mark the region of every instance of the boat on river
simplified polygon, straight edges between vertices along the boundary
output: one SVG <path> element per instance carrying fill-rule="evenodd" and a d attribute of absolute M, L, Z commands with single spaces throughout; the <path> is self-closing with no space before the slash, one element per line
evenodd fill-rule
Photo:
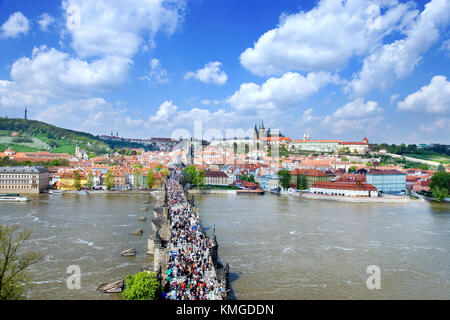
<path fill-rule="evenodd" d="M 0 201 L 18 202 L 25 202 L 30 201 L 30 198 L 21 196 L 18 194 L 0 194 Z"/>
<path fill-rule="evenodd" d="M 63 195 L 64 193 L 64 191 L 62 190 L 50 190 L 49 192 L 50 194 L 54 194 Z"/>

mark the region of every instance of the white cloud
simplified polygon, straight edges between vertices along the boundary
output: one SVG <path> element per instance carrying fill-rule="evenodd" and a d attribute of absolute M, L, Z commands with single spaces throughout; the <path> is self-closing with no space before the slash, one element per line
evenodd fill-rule
<path fill-rule="evenodd" d="M 159 59 L 153 58 L 150 62 L 150 70 L 147 75 L 144 76 L 139 79 L 144 80 L 145 80 L 149 82 L 150 83 L 168 83 L 169 81 L 168 77 L 167 70 L 163 68 Z"/>
<path fill-rule="evenodd" d="M 11 15 L 10 16 L 6 22 L 1 26 L 1 36 L 5 38 L 15 38 L 21 34 L 25 34 L 28 32 L 29 28 L 29 22 L 27 18 L 19 11 Z"/>
<path fill-rule="evenodd" d="M 132 62 L 128 59 L 115 56 L 109 56 L 90 62 L 70 57 L 69 54 L 59 51 L 53 48 L 50 49 L 45 46 L 33 49 L 31 58 L 23 57 L 14 62 L 11 69 L 11 77 L 17 87 L 30 94 L 52 97 L 63 97 L 86 96 L 98 91 L 106 90 L 118 87 L 126 81 L 129 67 Z"/>
<path fill-rule="evenodd" d="M 176 114 L 178 107 L 172 103 L 171 99 L 170 101 L 166 101 L 160 105 L 160 106 L 156 114 L 156 115 L 149 117 L 149 121 L 154 123 L 158 123 L 169 120 L 169 118 Z"/>
<path fill-rule="evenodd" d="M 287 71 L 336 71 L 345 67 L 349 59 L 354 55 L 361 55 L 367 52 L 382 40 L 384 36 L 395 30 L 402 30 L 411 18 L 408 12 L 411 8 L 411 4 L 400 4 L 395 1 L 371 1 L 349 0 L 345 1 L 327 0 L 322 0 L 311 11 L 288 15 L 282 15 L 279 26 L 263 34 L 256 42 L 253 48 L 246 49 L 240 56 L 241 65 L 256 75 L 279 75 Z M 380 14 L 380 7 L 385 11 L 383 15 Z"/>
<path fill-rule="evenodd" d="M 69 23 L 75 21 L 74 27 L 68 29 L 72 37 L 72 47 L 81 57 L 108 55 L 116 55 L 130 58 L 138 51 L 139 47 L 149 40 L 152 42 L 154 37 L 159 31 L 163 31 L 169 35 L 173 33 L 184 16 L 185 0 L 100 0 L 96 1 L 86 0 L 63 0 L 63 7 L 66 11 L 66 17 Z M 79 24 L 77 21 L 79 13 Z"/>
<path fill-rule="evenodd" d="M 421 60 L 421 55 L 427 51 L 433 43 L 437 41 L 439 37 L 439 27 L 445 28 L 449 23 L 450 1 L 446 0 L 433 0 L 426 4 L 424 9 L 406 32 L 406 37 L 385 45 L 381 46 L 370 55 L 364 59 L 362 70 L 349 84 L 347 90 L 351 90 L 356 95 L 362 96 L 374 88 L 381 89 L 385 89 L 391 85 L 396 79 L 405 77 L 411 73 Z"/>
<path fill-rule="evenodd" d="M 398 110 L 405 111 L 411 110 L 418 111 L 424 111 L 430 113 L 447 113 L 450 109 L 450 83 L 445 76 L 438 75 L 433 77 L 429 85 L 428 86 L 424 86 L 418 91 L 407 96 L 404 101 L 397 102 Z"/>
<path fill-rule="evenodd" d="M 384 111 L 378 105 L 378 103 L 374 101 L 369 101 L 365 104 L 363 99 L 360 98 L 348 103 L 334 112 L 333 117 L 337 118 L 356 119 L 364 118 L 370 116 L 375 116 L 380 114 Z"/>
<path fill-rule="evenodd" d="M 291 106 L 300 101 L 317 92 L 322 87 L 328 83 L 337 81 L 336 77 L 324 72 L 314 73 L 310 73 L 305 77 L 297 73 L 288 72 L 279 78 L 270 78 L 260 86 L 254 83 L 245 83 L 241 84 L 240 89 L 226 100 L 234 109 L 242 111 L 247 110 L 268 110 L 273 111 L 280 108 Z"/>
<path fill-rule="evenodd" d="M 201 99 L 201 104 L 208 106 L 209 105 L 218 105 L 222 102 L 218 100 L 204 99 L 202 101 Z"/>
<path fill-rule="evenodd" d="M 370 131 L 376 128 L 382 121 L 384 117 L 378 116 L 370 117 L 358 119 L 337 119 L 333 117 L 327 116 L 322 121 L 322 126 L 331 129 L 332 134 L 340 134 L 344 132 L 350 132 L 355 133 L 356 131 L 360 131 L 366 134 Z"/>
<path fill-rule="evenodd" d="M 47 98 L 32 95 L 24 93 L 17 89 L 14 82 L 4 80 L 0 80 L 0 107 L 10 108 L 11 107 L 21 107 L 33 105 L 43 105 L 47 102 Z"/>
<path fill-rule="evenodd" d="M 313 124 L 317 126 L 317 131 L 331 132 L 333 134 L 341 134 L 345 132 L 350 132 L 353 134 L 358 131 L 365 135 L 366 135 L 370 132 L 374 132 L 383 119 L 382 113 L 385 111 L 380 107 L 376 101 L 368 101 L 366 104 L 363 99 L 356 99 L 337 109 L 333 114 L 324 116 L 314 115 L 312 107 L 304 111 L 302 118 L 302 122 L 313 122 Z"/>
<path fill-rule="evenodd" d="M 228 78 L 225 72 L 220 70 L 222 63 L 217 61 L 215 62 L 209 62 L 205 64 L 204 68 L 198 70 L 194 72 L 187 72 L 184 77 L 184 79 L 189 79 L 193 78 L 198 80 L 204 83 L 213 83 L 217 85 L 224 85 Z"/>
<path fill-rule="evenodd" d="M 50 26 L 56 22 L 55 18 L 54 18 L 47 13 L 42 13 L 39 17 L 38 24 L 39 22 L 40 28 L 41 30 L 46 32 L 47 31 L 48 31 Z"/>

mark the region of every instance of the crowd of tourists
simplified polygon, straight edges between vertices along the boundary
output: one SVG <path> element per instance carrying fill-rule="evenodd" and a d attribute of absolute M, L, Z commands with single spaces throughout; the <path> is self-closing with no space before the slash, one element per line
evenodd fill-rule
<path fill-rule="evenodd" d="M 171 229 L 171 242 L 167 272 L 167 280 L 168 290 L 166 290 L 165 298 L 173 300 L 205 300 L 216 299 L 222 290 L 218 284 L 217 279 L 212 272 L 213 267 L 210 255 L 211 239 L 204 235 L 201 230 L 198 218 L 192 207 L 188 202 L 182 186 L 174 178 L 167 180 L 168 209 Z"/>

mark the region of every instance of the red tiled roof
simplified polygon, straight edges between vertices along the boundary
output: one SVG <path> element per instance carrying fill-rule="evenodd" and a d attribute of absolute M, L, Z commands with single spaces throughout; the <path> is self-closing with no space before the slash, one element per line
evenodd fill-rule
<path fill-rule="evenodd" d="M 374 170 L 370 170 L 367 174 L 376 175 L 405 175 L 405 173 L 399 171 L 394 169 L 388 170 L 380 170 L 372 169 Z"/>
<path fill-rule="evenodd" d="M 293 175 L 297 175 L 316 176 L 323 176 L 321 177 L 327 176 L 325 173 L 319 170 L 311 169 L 295 169 L 290 172 L 292 176 Z"/>
<path fill-rule="evenodd" d="M 338 143 L 341 141 L 339 140 L 295 140 L 290 142 L 334 142 Z"/>
<path fill-rule="evenodd" d="M 228 177 L 224 172 L 220 171 L 206 171 L 205 176 L 206 177 L 224 178 L 228 178 Z"/>
<path fill-rule="evenodd" d="M 365 142 L 339 142 L 340 145 L 366 145 L 369 143 Z"/>
<path fill-rule="evenodd" d="M 373 191 L 377 191 L 377 190 L 373 185 L 366 183 L 360 183 L 362 184 L 354 183 L 350 183 L 328 182 L 316 182 L 312 184 L 313 189 L 314 188 L 336 189 L 347 190 L 352 190 Z"/>

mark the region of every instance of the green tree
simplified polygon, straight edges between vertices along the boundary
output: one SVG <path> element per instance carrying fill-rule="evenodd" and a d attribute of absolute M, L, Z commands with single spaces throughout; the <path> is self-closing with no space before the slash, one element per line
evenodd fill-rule
<path fill-rule="evenodd" d="M 78 170 L 74 172 L 74 187 L 77 191 L 78 190 L 81 188 L 80 179 L 80 175 L 78 171 Z"/>
<path fill-rule="evenodd" d="M 43 260 L 43 255 L 37 252 L 21 252 L 25 242 L 31 238 L 31 232 L 27 230 L 18 232 L 19 226 L 13 226 L 11 227 L 0 225 L 0 300 L 19 299 L 23 293 L 24 289 L 24 284 L 28 285 L 31 279 L 31 276 L 27 270 L 31 265 L 39 262 Z"/>
<path fill-rule="evenodd" d="M 105 184 L 107 188 L 107 190 L 111 190 L 114 186 L 114 175 L 112 171 L 113 170 L 108 170 L 105 179 Z"/>
<path fill-rule="evenodd" d="M 145 272 L 140 272 L 134 275 L 127 275 L 125 279 L 125 283 L 126 289 L 122 293 L 123 298 L 126 300 L 156 300 L 160 298 L 162 293 L 162 287 L 157 278 L 154 272 L 149 273 Z"/>
<path fill-rule="evenodd" d="M 302 190 L 308 189 L 307 188 L 307 184 L 306 177 L 302 175 L 297 175 L 297 189 Z"/>
<path fill-rule="evenodd" d="M 141 169 L 137 168 L 134 173 L 133 179 L 134 185 L 136 188 L 140 188 L 142 185 L 142 177 L 143 177 Z"/>
<path fill-rule="evenodd" d="M 285 169 L 280 169 L 277 174 L 279 178 L 281 186 L 285 189 L 287 189 L 290 187 L 291 177 L 291 172 Z"/>
<path fill-rule="evenodd" d="M 189 166 L 183 169 L 182 183 L 185 185 L 188 184 L 196 185 L 197 175 L 197 171 L 194 165 L 189 165 Z"/>
<path fill-rule="evenodd" d="M 252 182 L 255 183 L 255 180 L 254 175 L 250 175 L 247 180 L 248 182 Z"/>
<path fill-rule="evenodd" d="M 239 179 L 241 181 L 248 181 L 248 177 L 247 174 L 242 174 Z"/>
<path fill-rule="evenodd" d="M 450 192 L 450 173 L 446 172 L 435 172 L 431 178 L 430 189 L 438 188 L 447 190 L 447 192 Z"/>
<path fill-rule="evenodd" d="M 202 189 L 205 187 L 205 178 L 206 172 L 204 170 L 200 170 L 197 172 L 196 179 L 196 185 Z"/>
<path fill-rule="evenodd" d="M 434 197 L 435 201 L 440 202 L 445 198 L 446 198 L 450 195 L 449 194 L 448 190 L 444 188 L 435 187 L 431 189 L 433 197 Z"/>
<path fill-rule="evenodd" d="M 161 171 L 163 166 L 161 165 L 163 164 L 158 164 L 155 170 L 156 172 L 160 172 Z"/>
<path fill-rule="evenodd" d="M 154 183 L 154 174 L 152 169 L 149 169 L 147 173 L 146 180 L 146 186 L 149 190 L 150 189 L 153 187 Z"/>
<path fill-rule="evenodd" d="M 358 168 L 357 170 L 357 167 L 353 166 L 351 166 L 348 170 L 349 173 L 353 173 L 357 172 Z"/>
<path fill-rule="evenodd" d="M 234 154 L 238 154 L 237 153 L 238 146 L 236 142 L 234 142 L 233 145 Z"/>
<path fill-rule="evenodd" d="M 93 175 L 91 172 L 88 176 L 86 185 L 88 189 L 92 189 L 94 185 L 93 179 Z"/>
<path fill-rule="evenodd" d="M 437 168 L 437 172 L 445 172 L 446 171 L 445 168 L 442 163 L 440 163 Z"/>

